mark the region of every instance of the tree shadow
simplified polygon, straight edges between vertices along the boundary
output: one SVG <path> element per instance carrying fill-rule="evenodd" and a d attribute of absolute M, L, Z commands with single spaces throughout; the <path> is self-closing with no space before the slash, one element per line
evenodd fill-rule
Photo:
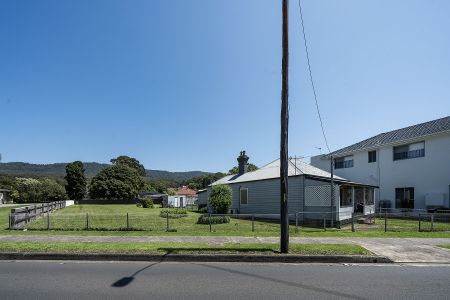
<path fill-rule="evenodd" d="M 345 298 L 350 299 L 361 300 L 365 300 L 369 299 L 356 295 L 340 292 L 333 290 L 329 290 L 322 288 L 309 286 L 307 285 L 283 280 L 269 277 L 259 275 L 235 270 L 208 264 L 196 263 L 198 265 L 205 267 L 222 271 L 230 273 L 244 276 L 251 277 L 262 280 L 269 281 L 273 283 L 277 283 L 292 287 L 304 289 L 316 292 L 330 295 L 336 297 L 336 296 Z"/>
<path fill-rule="evenodd" d="M 113 287 L 124 287 L 130 284 L 135 278 L 138 274 L 147 269 L 162 262 L 164 260 L 162 260 L 150 264 L 145 267 L 140 269 L 134 273 L 129 276 L 124 277 L 118 280 L 111 285 Z"/>

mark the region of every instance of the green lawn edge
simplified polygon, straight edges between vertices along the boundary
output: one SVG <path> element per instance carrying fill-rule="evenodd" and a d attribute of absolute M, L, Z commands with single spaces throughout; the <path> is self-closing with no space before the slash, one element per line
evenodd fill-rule
<path fill-rule="evenodd" d="M 209 245 L 206 243 L 173 243 L 155 242 L 125 243 L 121 242 L 107 243 L 60 242 L 0 242 L 0 252 L 31 253 L 41 252 L 48 253 L 54 252 L 59 253 L 98 253 L 143 254 L 256 254 L 275 255 L 280 254 L 278 244 L 243 244 L 227 243 L 223 245 Z M 361 246 L 352 244 L 290 244 L 290 254 L 307 255 L 374 255 L 370 251 Z"/>

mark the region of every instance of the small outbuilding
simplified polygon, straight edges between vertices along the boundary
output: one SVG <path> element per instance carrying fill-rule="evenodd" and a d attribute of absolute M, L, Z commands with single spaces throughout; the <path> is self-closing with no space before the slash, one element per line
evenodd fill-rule
<path fill-rule="evenodd" d="M 0 189 L 0 204 L 5 204 L 10 202 L 11 201 L 9 196 L 10 192 L 10 190 L 4 189 Z"/>

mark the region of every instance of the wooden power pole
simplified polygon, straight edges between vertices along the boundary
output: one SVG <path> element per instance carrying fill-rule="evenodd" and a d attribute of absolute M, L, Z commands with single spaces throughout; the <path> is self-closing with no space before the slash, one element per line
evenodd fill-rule
<path fill-rule="evenodd" d="M 280 249 L 281 253 L 288 253 L 289 249 L 289 227 L 288 204 L 288 125 L 289 121 L 288 102 L 288 62 L 289 58 L 288 37 L 288 10 L 289 0 L 282 0 L 282 70 L 282 82 L 281 105 L 281 131 L 280 154 L 280 190 L 281 194 L 280 203 L 280 227 L 281 231 L 280 236 Z"/>

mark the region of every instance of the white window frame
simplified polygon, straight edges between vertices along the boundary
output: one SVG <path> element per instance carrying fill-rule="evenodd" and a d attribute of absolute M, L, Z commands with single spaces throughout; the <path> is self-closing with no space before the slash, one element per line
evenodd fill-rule
<path fill-rule="evenodd" d="M 239 193 L 239 201 L 240 205 L 248 205 L 249 199 L 248 192 L 248 188 L 240 188 Z M 244 191 L 246 191 L 246 197 L 247 195 L 246 199 L 247 197 L 246 201 L 247 199 L 246 203 L 243 203 L 242 200 L 242 191 L 246 190 Z"/>

